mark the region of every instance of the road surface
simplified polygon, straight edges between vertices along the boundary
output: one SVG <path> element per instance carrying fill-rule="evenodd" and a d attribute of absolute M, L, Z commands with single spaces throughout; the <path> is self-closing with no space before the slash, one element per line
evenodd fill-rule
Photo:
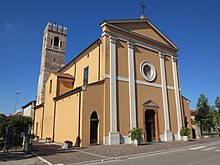
<path fill-rule="evenodd" d="M 93 164 L 112 165 L 220 165 L 220 142 L 213 142 L 206 144 L 193 146 L 189 146 L 182 148 L 166 151 L 159 152 L 148 154 L 144 154 L 128 157 L 120 157 L 117 159 L 108 160 L 101 162 L 87 163 L 91 165 Z"/>

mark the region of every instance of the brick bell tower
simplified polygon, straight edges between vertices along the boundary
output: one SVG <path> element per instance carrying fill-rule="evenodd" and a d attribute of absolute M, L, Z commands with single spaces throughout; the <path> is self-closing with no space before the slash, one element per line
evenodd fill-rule
<path fill-rule="evenodd" d="M 40 103 L 44 102 L 45 96 L 45 85 L 48 78 L 51 72 L 55 72 L 61 69 L 64 65 L 66 49 L 66 44 L 67 28 L 65 27 L 62 28 L 62 26 L 57 26 L 57 24 L 48 23 L 44 31 L 43 42 L 42 47 L 41 62 L 39 78 L 38 83 L 37 102 L 36 106 L 37 105 L 42 104 Z"/>

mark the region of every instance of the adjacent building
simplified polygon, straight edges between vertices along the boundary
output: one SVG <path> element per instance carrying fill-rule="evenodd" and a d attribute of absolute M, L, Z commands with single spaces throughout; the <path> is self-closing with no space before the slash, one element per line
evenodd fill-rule
<path fill-rule="evenodd" d="M 159 30 L 149 19 L 142 17 L 142 19 L 108 20 L 103 21 L 100 25 L 102 30 L 101 37 L 96 40 L 67 64 L 63 67 L 65 56 L 66 30 L 49 23 L 45 29 L 43 42 L 41 66 L 38 88 L 37 104 L 35 108 L 34 133 L 42 139 L 50 138 L 54 141 L 63 143 L 66 139 L 73 141 L 75 145 L 82 146 L 87 146 L 91 144 L 102 144 L 107 145 L 127 143 L 131 143 L 128 134 L 129 130 L 136 127 L 142 128 L 144 131 L 143 141 L 167 141 L 180 140 L 180 130 L 182 126 L 191 127 L 191 123 L 189 109 L 189 100 L 182 96 L 180 83 L 178 61 L 178 47 Z"/>

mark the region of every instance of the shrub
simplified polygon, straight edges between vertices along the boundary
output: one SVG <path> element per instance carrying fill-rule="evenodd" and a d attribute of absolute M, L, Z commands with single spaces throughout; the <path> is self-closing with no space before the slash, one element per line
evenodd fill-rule
<path fill-rule="evenodd" d="M 189 128 L 186 127 L 182 127 L 180 133 L 181 136 L 189 136 L 191 132 Z"/>
<path fill-rule="evenodd" d="M 140 141 L 143 134 L 143 130 L 140 128 L 133 128 L 133 129 L 129 131 L 129 137 L 132 139 L 130 140 L 135 140 Z"/>

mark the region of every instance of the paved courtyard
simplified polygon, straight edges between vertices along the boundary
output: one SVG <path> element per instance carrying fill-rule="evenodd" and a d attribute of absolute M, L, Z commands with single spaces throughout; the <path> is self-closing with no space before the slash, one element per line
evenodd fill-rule
<path fill-rule="evenodd" d="M 219 137 L 215 137 L 213 138 L 196 140 L 187 142 L 163 142 L 150 144 L 146 145 L 136 146 L 128 144 L 119 145 L 111 146 L 98 145 L 86 147 L 87 148 L 76 148 L 65 150 L 67 149 L 62 149 L 60 145 L 52 143 L 48 144 L 41 142 L 34 142 L 33 145 L 33 153 L 53 164 L 78 164 L 96 162 L 115 159 L 122 159 L 139 155 L 144 154 L 146 154 L 154 152 L 159 152 L 171 150 L 175 148 L 181 148 L 186 146 L 203 144 L 212 142 L 219 141 L 220 139 Z M 0 163 L 1 165 L 1 160 Z"/>

